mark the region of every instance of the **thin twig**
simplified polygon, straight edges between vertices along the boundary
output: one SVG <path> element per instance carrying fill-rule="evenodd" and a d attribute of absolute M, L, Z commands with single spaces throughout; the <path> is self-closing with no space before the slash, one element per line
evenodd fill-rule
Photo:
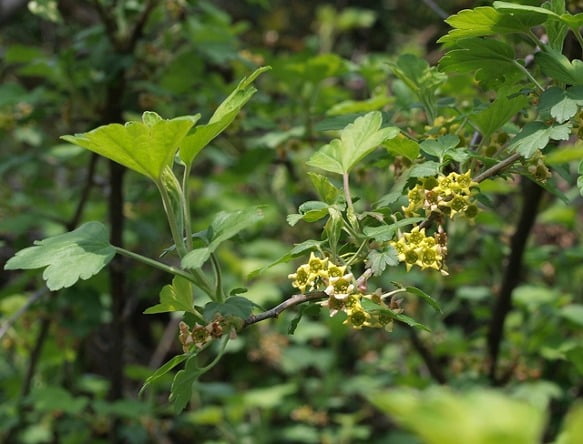
<path fill-rule="evenodd" d="M 2 323 L 0 327 L 0 340 L 10 328 L 28 309 L 32 305 L 47 293 L 49 291 L 44 287 L 36 291 L 33 295 L 32 294 L 23 306 L 9 318 Z"/>
<path fill-rule="evenodd" d="M 440 7 L 432 0 L 423 0 L 426 6 L 427 6 L 436 14 L 441 18 L 444 19 L 446 18 L 450 15 Z"/>
<path fill-rule="evenodd" d="M 328 294 L 323 291 L 316 291 L 303 294 L 297 294 L 292 296 L 272 309 L 266 311 L 258 314 L 249 316 L 244 322 L 244 327 L 251 325 L 269 318 L 277 318 L 282 312 L 291 307 L 297 305 L 307 302 L 328 298 Z"/>
<path fill-rule="evenodd" d="M 418 336 L 414 328 L 410 327 L 407 327 L 412 345 L 419 354 L 423 360 L 430 374 L 434 380 L 440 384 L 447 384 L 447 379 L 444 374 L 441 367 L 436 360 L 431 351 L 422 341 Z"/>
<path fill-rule="evenodd" d="M 508 166 L 509 166 L 517 160 L 523 156 L 519 153 L 515 153 L 496 164 L 482 173 L 473 178 L 473 181 L 478 182 L 478 183 L 494 175 Z"/>
<path fill-rule="evenodd" d="M 91 155 L 87 169 L 87 171 L 85 183 L 81 193 L 81 196 L 79 201 L 75 212 L 72 218 L 66 225 L 68 231 L 72 231 L 74 229 L 78 226 L 81 219 L 82 215 L 90 194 L 91 189 L 94 184 L 94 177 L 97 163 L 99 156 L 95 153 L 91 153 Z"/>

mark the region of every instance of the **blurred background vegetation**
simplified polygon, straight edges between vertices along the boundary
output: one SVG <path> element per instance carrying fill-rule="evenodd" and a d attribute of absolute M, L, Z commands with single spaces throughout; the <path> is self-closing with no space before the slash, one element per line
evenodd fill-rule
<path fill-rule="evenodd" d="M 3 272 L 0 276 L 0 441 L 30 443 L 142 442 L 258 443 L 339 443 L 362 442 L 404 444 L 423 442 L 394 421 L 412 405 L 413 424 L 429 418 L 424 430 L 440 423 L 488 431 L 479 419 L 489 415 L 515 418 L 514 428 L 527 431 L 534 420 L 534 436 L 543 425 L 547 441 L 555 439 L 568 407 L 583 394 L 583 290 L 582 203 L 567 178 L 562 185 L 569 204 L 545 195 L 526 253 L 523 279 L 513 294 L 514 307 L 506 323 L 500 360 L 501 377 L 489 379 L 486 340 L 494 299 L 501 284 L 511 236 L 519 216 L 521 189 L 515 181 L 491 181 L 483 186 L 492 206 L 478 217 L 478 228 L 459 221 L 449 226 L 449 278 L 430 273 L 395 271 L 381 279 L 414 284 L 439 300 L 445 312 L 441 318 L 410 299 L 405 308 L 433 330 L 419 333 L 399 324 L 393 333 L 351 330 L 332 317 L 305 317 L 293 336 L 286 334 L 294 312 L 250 328 L 231 344 L 225 359 L 199 382 L 189 410 L 175 417 L 166 399 L 171 378 L 167 378 L 138 398 L 137 391 L 151 371 L 179 352 L 177 320 L 163 315 L 142 315 L 143 310 L 157 302 L 159 289 L 170 279 L 132 262 L 117 261 L 108 272 L 51 295 L 37 273 Z M 241 77 L 263 64 L 274 68 L 257 82 L 259 91 L 233 126 L 200 155 L 192 176 L 195 229 L 203 229 L 217 211 L 267 204 L 263 223 L 218 252 L 229 269 L 226 279 L 235 283 L 286 253 L 293 244 L 313 237 L 317 229 L 305 223 L 289 228 L 285 217 L 313 195 L 304 161 L 328 139 L 322 131 L 349 122 L 354 113 L 380 109 L 402 128 L 437 133 L 460 120 L 446 109 L 453 99 L 465 107 L 486 100 L 468 77 L 459 76 L 443 85 L 443 120 L 428 122 L 405 83 L 393 75 L 388 64 L 407 52 L 435 64 L 442 53 L 435 41 L 449 30 L 443 17 L 490 2 L 375 0 L 326 2 L 266 0 L 226 1 L 152 0 L 3 1 L 0 9 L 0 264 L 35 240 L 69 230 L 88 220 L 109 221 L 113 243 L 155 258 L 171 243 L 154 187 L 145 180 L 75 146 L 59 142 L 60 135 L 86 131 L 103 123 L 122 122 L 151 109 L 166 118 L 200 112 L 205 120 Z M 286 275 L 295 269 L 293 263 L 279 265 L 247 283 L 247 297 L 267 308 L 293 294 Z M 356 171 L 356 193 L 371 199 L 391 183 L 384 171 L 404 158 L 374 155 L 367 167 Z M 529 402 L 516 407 L 510 400 L 482 394 L 453 400 L 435 385 L 467 390 L 501 385 L 500 391 Z M 414 392 L 384 392 L 393 388 L 429 389 L 425 408 Z M 569 172 L 577 159 L 554 156 L 554 164 Z M 479 442 L 534 442 L 496 436 Z M 482 409 L 472 417 L 463 414 L 478 404 Z M 570 1 L 574 12 L 582 5 Z"/>

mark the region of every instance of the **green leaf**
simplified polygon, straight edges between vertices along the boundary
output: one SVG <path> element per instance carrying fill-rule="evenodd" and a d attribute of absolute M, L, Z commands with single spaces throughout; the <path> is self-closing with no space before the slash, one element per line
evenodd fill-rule
<path fill-rule="evenodd" d="M 538 150 L 543 150 L 551 140 L 566 140 L 570 137 L 571 127 L 570 123 L 548 127 L 542 122 L 528 122 L 510 144 L 509 148 L 521 154 L 526 158 L 530 157 Z"/>
<path fill-rule="evenodd" d="M 420 145 L 421 149 L 426 153 L 433 156 L 437 157 L 441 164 L 446 153 L 447 152 L 455 149 L 459 142 L 459 137 L 451 134 L 446 134 L 448 135 L 441 136 L 436 139 L 427 139 L 423 141 Z"/>
<path fill-rule="evenodd" d="M 187 280 L 179 276 L 175 276 L 171 285 L 165 285 L 160 292 L 160 303 L 145 310 L 143 314 L 154 314 L 158 313 L 179 311 L 194 312 L 193 308 L 194 302 L 191 283 Z"/>
<path fill-rule="evenodd" d="M 61 136 L 62 139 L 92 151 L 148 177 L 157 183 L 164 168 L 172 164 L 176 152 L 187 133 L 201 115 L 180 117 L 169 120 L 161 119 L 157 114 L 150 112 L 145 112 L 142 117 L 142 122 L 128 122 L 124 125 L 118 124 L 111 124 L 99 127 L 86 133 Z"/>
<path fill-rule="evenodd" d="M 438 71 L 436 67 L 430 67 L 426 60 L 412 54 L 404 54 L 398 57 L 396 63 L 389 63 L 394 75 L 406 85 L 423 105 L 431 120 L 435 114 L 437 90 L 447 79 L 446 75 Z"/>
<path fill-rule="evenodd" d="M 241 109 L 257 91 L 252 85 L 255 79 L 262 73 L 271 69 L 270 67 L 261 67 L 242 80 L 238 85 L 216 110 L 206 125 L 200 125 L 194 128 L 192 132 L 186 136 L 180 148 L 179 154 L 181 159 L 187 164 L 191 164 L 200 151 L 229 126 L 233 121 Z"/>
<path fill-rule="evenodd" d="M 559 314 L 564 318 L 581 327 L 583 327 L 583 304 L 571 304 L 564 306 L 559 310 Z"/>
<path fill-rule="evenodd" d="M 371 301 L 372 300 L 362 298 L 361 301 L 362 307 L 368 312 L 381 312 L 388 315 L 392 318 L 404 323 L 414 328 L 421 329 L 427 331 L 431 331 L 428 327 L 416 321 L 410 317 L 399 313 L 394 312 L 394 311 L 379 305 Z"/>
<path fill-rule="evenodd" d="M 336 255 L 337 253 L 338 245 L 344 224 L 341 213 L 338 209 L 333 207 L 329 207 L 328 212 L 330 216 L 324 227 L 329 246 L 333 254 Z"/>
<path fill-rule="evenodd" d="M 86 280 L 96 274 L 109 263 L 115 254 L 115 248 L 109 244 L 107 229 L 99 222 L 88 222 L 73 231 L 35 242 L 35 246 L 21 250 L 5 264 L 5 270 L 46 268 L 43 275 L 49 289 L 53 291 L 72 286 L 80 279 Z"/>
<path fill-rule="evenodd" d="M 410 287 L 406 287 L 406 291 L 419 297 L 431 305 L 438 313 L 442 313 L 442 311 L 437 301 L 429 295 L 421 290 L 421 289 L 415 287 L 409 286 Z"/>
<path fill-rule="evenodd" d="M 174 378 L 171 388 L 171 393 L 169 399 L 174 407 L 175 414 L 182 412 L 192 397 L 192 386 L 203 372 L 204 370 L 198 367 L 196 356 L 189 355 L 183 370 L 178 371 Z"/>
<path fill-rule="evenodd" d="M 532 27 L 544 22 L 547 17 L 538 13 L 524 14 L 516 15 L 506 14 L 491 7 L 486 6 L 484 7 L 479 7 L 469 10 L 463 10 L 445 20 L 448 24 L 454 28 L 438 40 L 438 43 L 450 44 L 466 38 L 479 37 L 497 34 L 528 32 Z"/>
<path fill-rule="evenodd" d="M 582 195 L 583 197 L 583 161 L 581 161 L 578 167 L 578 172 L 579 176 L 577 179 L 577 187 L 579 191 L 580 195 Z"/>
<path fill-rule="evenodd" d="M 422 217 L 413 217 L 402 219 L 390 225 L 382 225 L 375 227 L 366 227 L 362 230 L 366 236 L 379 242 L 384 242 L 392 239 L 397 230 L 398 229 L 407 226 L 416 224 L 426 219 Z"/>
<path fill-rule="evenodd" d="M 399 262 L 398 255 L 395 249 L 391 246 L 388 246 L 381 251 L 375 250 L 371 250 L 366 260 L 366 264 L 372 271 L 374 276 L 379 276 L 383 273 L 387 266 L 396 266 Z"/>
<path fill-rule="evenodd" d="M 580 400 L 572 406 L 569 410 L 563 423 L 562 430 L 554 444 L 578 444 L 583 433 L 583 404 Z"/>
<path fill-rule="evenodd" d="M 403 136 L 404 137 L 396 137 L 392 139 L 387 141 L 383 144 L 389 152 L 394 153 L 392 154 L 403 156 L 407 158 L 412 161 L 416 159 L 419 156 L 420 148 L 419 144 L 413 140 L 407 138 Z"/>
<path fill-rule="evenodd" d="M 506 77 L 517 73 L 522 74 L 521 70 L 517 65 L 515 59 L 514 51 L 511 46 L 501 41 L 490 39 L 471 38 L 460 41 L 455 48 L 442 57 L 439 63 L 440 68 L 445 72 L 460 73 L 474 73 L 476 78 L 483 82 L 503 81 Z"/>
<path fill-rule="evenodd" d="M 564 55 L 556 51 L 548 49 L 550 50 L 539 52 L 535 54 L 535 62 L 540 65 L 542 72 L 556 81 L 565 83 L 569 85 L 583 85 L 583 61 L 576 59 L 571 61 Z"/>
<path fill-rule="evenodd" d="M 480 130 L 485 138 L 489 137 L 511 119 L 511 118 L 528 104 L 528 99 L 525 95 L 521 95 L 511 98 L 504 96 L 499 97 L 485 109 L 474 115 L 470 119 Z"/>
<path fill-rule="evenodd" d="M 226 316 L 234 316 L 243 319 L 245 319 L 251 315 L 253 308 L 258 306 L 247 298 L 239 296 L 232 296 L 227 299 L 225 303 L 210 302 L 205 305 L 203 315 L 206 321 L 212 321 L 217 313 Z"/>
<path fill-rule="evenodd" d="M 275 261 L 268 265 L 259 269 L 255 270 L 249 274 L 248 279 L 254 278 L 268 269 L 274 266 L 279 264 L 288 262 L 311 251 L 315 250 L 320 248 L 320 246 L 324 241 L 311 240 L 307 240 L 299 244 L 297 244 L 287 253 Z"/>
<path fill-rule="evenodd" d="M 525 13 L 529 13 L 535 15 L 547 16 L 551 16 L 557 18 L 561 17 L 555 13 L 551 10 L 540 7 L 507 2 L 503 1 L 494 1 L 493 5 L 496 10 L 512 13 L 517 16 L 521 16 Z M 546 20 L 547 17 L 543 18 Z"/>
<path fill-rule="evenodd" d="M 160 367 L 155 371 L 145 380 L 144 385 L 140 389 L 139 394 L 140 396 L 148 386 L 156 381 L 166 374 L 174 368 L 183 362 L 188 358 L 192 356 L 192 354 L 183 354 L 175 356 Z"/>
<path fill-rule="evenodd" d="M 376 391 L 368 395 L 368 399 L 378 408 L 403 427 L 413 431 L 420 441 L 427 444 L 460 443 L 485 444 L 529 444 L 541 442 L 545 424 L 544 410 L 526 402 L 494 390 L 476 389 L 461 393 L 439 386 L 434 386 L 422 391 L 405 388 L 383 392 Z"/>
<path fill-rule="evenodd" d="M 541 95 L 538 107 L 542 117 L 549 115 L 555 119 L 558 123 L 562 123 L 568 120 L 578 112 L 579 106 L 583 106 L 583 86 L 575 86 L 565 89 L 554 87 L 548 89 Z"/>
<path fill-rule="evenodd" d="M 183 258 L 181 262 L 182 267 L 186 269 L 194 269 L 201 268 L 204 264 L 210 257 L 212 252 L 209 247 L 202 247 L 200 248 L 194 249 L 186 254 Z"/>
<path fill-rule="evenodd" d="M 558 19 L 554 17 L 550 17 L 545 24 L 545 28 L 548 36 L 548 44 L 550 48 L 561 53 L 563 50 L 564 41 L 569 29 L 569 25 L 562 19 Z M 556 14 L 561 16 L 565 14 L 565 0 L 550 0 L 542 5 Z"/>
<path fill-rule="evenodd" d="M 334 139 L 331 143 L 324 146 L 310 158 L 306 164 L 339 174 L 348 173 L 358 162 L 386 140 L 395 137 L 399 132 L 398 128 L 393 127 L 381 128 L 382 122 L 382 115 L 379 111 L 374 111 L 356 119 L 355 121 L 344 128 L 340 133 L 340 139 Z"/>
<path fill-rule="evenodd" d="M 207 232 L 207 238 L 209 245 L 205 247 L 195 249 L 186 254 L 182 259 L 181 264 L 183 268 L 188 269 L 200 268 L 208 260 L 210 256 L 218 247 L 223 242 L 231 238 L 243 230 L 255 224 L 264 217 L 260 206 L 229 212 L 221 212 L 216 215 Z"/>
<path fill-rule="evenodd" d="M 414 165 L 409 171 L 409 177 L 425 177 L 434 176 L 438 174 L 440 170 L 440 163 L 432 161 L 427 161 L 420 164 Z"/>
<path fill-rule="evenodd" d="M 297 315 L 292 320 L 288 329 L 288 334 L 293 335 L 299 323 L 304 315 L 314 316 L 319 314 L 321 309 L 321 305 L 314 303 L 309 304 L 305 304 L 301 306 L 299 310 Z"/>
<path fill-rule="evenodd" d="M 330 205 L 336 203 L 337 199 L 341 192 L 334 184 L 332 184 L 328 178 L 322 175 L 312 172 L 307 172 L 310 179 L 320 198 L 325 202 Z"/>

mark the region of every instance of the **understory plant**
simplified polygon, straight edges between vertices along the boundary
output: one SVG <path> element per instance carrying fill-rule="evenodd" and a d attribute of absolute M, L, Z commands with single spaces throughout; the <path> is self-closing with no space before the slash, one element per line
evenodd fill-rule
<path fill-rule="evenodd" d="M 317 198 L 304 202 L 286 220 L 292 226 L 301 223 L 315 224 L 320 235 L 292 246 L 274 265 L 302 258 L 294 273 L 289 274 L 289 298 L 267 310 L 245 297 L 245 281 L 227 289 L 223 279 L 223 267 L 216 253 L 220 245 L 261 220 L 264 209 L 260 206 L 216 214 L 206 230 L 192 232 L 190 175 L 198 154 L 233 122 L 256 91 L 253 82 L 270 68 L 261 67 L 242 80 L 203 125 L 198 114 L 165 119 L 154 112 L 144 112 L 140 121 L 104 125 L 85 133 L 63 136 L 64 140 L 98 154 L 148 178 L 158 188 L 172 240 L 159 259 L 148 258 L 110 243 L 105 225 L 91 221 L 70 232 L 45 239 L 19 252 L 4 265 L 7 270 L 44 268 L 43 276 L 50 291 L 66 288 L 101 271 L 118 254 L 172 275 L 172 282 L 160 289 L 160 303 L 145 310 L 146 314 L 177 312 L 183 314 L 176 333 L 184 352 L 172 358 L 147 378 L 142 390 L 178 366 L 171 388 L 170 400 L 177 413 L 183 410 L 191 399 L 193 383 L 219 362 L 230 340 L 255 323 L 278 316 L 285 310 L 300 307 L 288 331 L 293 334 L 302 316 L 323 309 L 356 330 L 383 329 L 390 332 L 398 324 L 429 331 L 428 327 L 407 312 L 407 298 L 417 298 L 429 304 L 440 316 L 440 303 L 423 289 L 391 278 L 395 266 L 448 276 L 448 229 L 452 221 L 475 225 L 480 212 L 493 211 L 489 194 L 480 191 L 480 184 L 495 177 L 520 176 L 564 200 L 565 196 L 556 183 L 557 174 L 570 179 L 570 171 L 559 170 L 555 175 L 545 162 L 545 153 L 560 150 L 561 143 L 582 137 L 583 61 L 564 52 L 564 41 L 572 37 L 583 51 L 583 15 L 566 13 L 564 1 L 552 0 L 539 8 L 504 2 L 462 11 L 446 20 L 453 29 L 440 40 L 446 50 L 437 68 L 408 53 L 390 63 L 391 74 L 402 82 L 425 120 L 422 127 L 399 117 L 384 101 L 375 109 L 323 120 L 332 140 L 314 151 L 305 164 L 314 170 L 307 173 Z M 486 99 L 472 103 L 443 94 L 448 75 L 474 73 L 474 82 Z M 387 188 L 365 198 L 352 190 L 373 156 L 384 168 Z M 489 333 L 489 376 L 498 381 L 497 366 L 501 331 L 507 311 L 501 298 L 500 321 Z M 577 185 L 583 193 L 583 163 L 579 167 Z M 259 280 L 266 267 L 249 276 Z"/>

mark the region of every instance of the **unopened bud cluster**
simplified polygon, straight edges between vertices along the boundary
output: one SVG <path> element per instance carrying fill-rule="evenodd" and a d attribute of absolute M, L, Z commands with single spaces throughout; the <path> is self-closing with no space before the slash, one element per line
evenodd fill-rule
<path fill-rule="evenodd" d="M 552 174 L 547 166 L 544 161 L 544 156 L 540 150 L 538 150 L 527 160 L 523 160 L 523 164 L 524 163 L 529 173 L 538 181 L 543 183 L 547 181 L 552 175 Z"/>
<path fill-rule="evenodd" d="M 393 323 L 393 315 L 401 312 L 399 301 L 392 299 L 388 304 L 384 301 L 380 291 L 370 294 L 366 294 L 366 279 L 370 274 L 365 274 L 357 280 L 352 273 L 347 271 L 347 267 L 334 264 L 327 258 L 321 259 L 311 253 L 308 262 L 299 266 L 296 272 L 288 276 L 292 281 L 292 285 L 303 293 L 310 291 L 323 291 L 328 295 L 328 299 L 320 304 L 330 309 L 330 317 L 344 311 L 347 317 L 344 323 L 354 328 L 359 329 L 363 327 L 382 328 L 391 331 Z M 368 311 L 363 308 L 362 299 L 368 299 L 378 305 L 379 309 Z"/>
<path fill-rule="evenodd" d="M 401 235 L 397 241 L 391 241 L 390 245 L 394 247 L 398 254 L 398 260 L 405 263 L 408 272 L 415 264 L 424 269 L 430 268 L 438 270 L 445 274 L 443 260 L 447 253 L 447 235 L 443 232 L 439 232 L 432 236 L 426 235 L 424 228 L 420 229 L 417 225 L 408 233 Z"/>
<path fill-rule="evenodd" d="M 200 349 L 213 340 L 221 337 L 226 333 L 228 333 L 235 336 L 236 332 L 234 325 L 226 317 L 218 316 L 206 325 L 195 324 L 191 329 L 185 322 L 181 321 L 179 324 L 179 340 L 185 353 L 187 352 L 194 346 Z"/>
<path fill-rule="evenodd" d="M 477 215 L 478 209 L 474 200 L 474 191 L 478 184 L 471 179 L 470 170 L 463 174 L 452 172 L 446 176 L 442 175 L 438 177 L 429 177 L 424 180 L 422 184 L 418 184 L 408 192 L 409 205 L 403 208 L 405 215 L 409 217 L 422 215 L 428 217 L 433 213 L 443 214 L 448 217 L 452 218 L 460 214 L 471 219 Z"/>

